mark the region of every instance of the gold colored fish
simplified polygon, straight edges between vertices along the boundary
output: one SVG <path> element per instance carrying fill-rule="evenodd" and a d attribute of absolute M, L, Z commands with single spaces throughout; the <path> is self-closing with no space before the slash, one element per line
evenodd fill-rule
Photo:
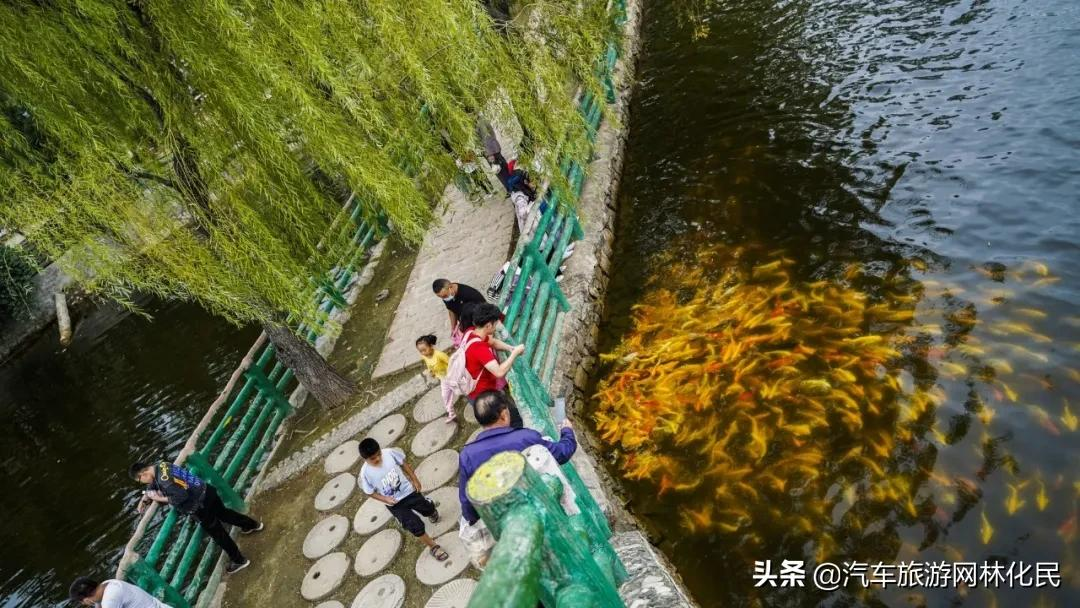
<path fill-rule="evenodd" d="M 984 509 L 981 514 L 981 519 L 980 536 L 981 540 L 984 545 L 988 544 L 992 538 L 994 533 L 994 530 L 989 521 Z"/>
<path fill-rule="evenodd" d="M 1005 507 L 1008 514 L 1013 515 L 1027 503 L 1019 498 L 1019 491 L 1026 483 L 1020 484 L 1008 484 L 1009 488 L 1009 494 L 1005 501 Z"/>
<path fill-rule="evenodd" d="M 1038 485 L 1038 492 L 1036 496 L 1036 504 L 1039 511 L 1044 511 L 1049 504 L 1050 500 L 1046 492 L 1045 486 L 1041 478 L 1036 480 L 1036 484 Z"/>
<path fill-rule="evenodd" d="M 1078 427 L 1078 418 L 1070 410 L 1068 402 L 1064 402 L 1063 411 L 1061 418 L 1062 424 L 1070 431 L 1076 431 Z"/>
<path fill-rule="evenodd" d="M 1016 308 L 1015 312 L 1033 319 L 1044 319 L 1047 317 L 1047 313 L 1041 310 L 1036 309 L 1032 308 Z"/>

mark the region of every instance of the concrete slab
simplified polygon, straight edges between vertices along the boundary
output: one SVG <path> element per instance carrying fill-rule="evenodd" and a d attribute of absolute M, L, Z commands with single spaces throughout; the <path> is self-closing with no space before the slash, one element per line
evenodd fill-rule
<path fill-rule="evenodd" d="M 437 386 L 419 399 L 413 410 L 413 419 L 418 422 L 425 424 L 446 415 L 445 405 L 443 404 L 441 386 Z"/>
<path fill-rule="evenodd" d="M 344 516 L 335 514 L 324 519 L 313 527 L 305 539 L 302 550 L 305 557 L 309 559 L 319 559 L 337 547 L 345 538 L 349 531 L 349 520 Z"/>
<path fill-rule="evenodd" d="M 365 535 L 373 533 L 384 525 L 392 518 L 392 514 L 384 503 L 369 498 L 361 505 L 356 514 L 353 521 L 353 528 L 355 532 L 361 535 Z"/>
<path fill-rule="evenodd" d="M 450 346 L 448 319 L 445 307 L 432 293 L 431 284 L 436 278 L 447 278 L 453 281 L 465 283 L 483 292 L 492 276 L 508 259 L 515 217 L 513 209 L 501 187 L 479 205 L 472 205 L 458 189 L 451 184 L 443 193 L 440 218 L 426 234 L 387 336 L 387 340 L 373 374 L 376 379 L 402 370 L 419 362 L 414 343 L 417 336 L 435 334 L 441 347 Z M 484 236 L 478 239 L 478 231 Z"/>
<path fill-rule="evenodd" d="M 304 599 L 311 601 L 317 601 L 327 596 L 339 587 L 344 580 L 348 570 L 349 562 L 348 556 L 342 552 L 330 554 L 320 559 L 310 568 L 301 584 L 301 594 Z"/>
<path fill-rule="evenodd" d="M 430 553 L 428 549 L 424 546 L 416 564 L 416 574 L 421 583 L 432 586 L 444 584 L 459 575 L 470 565 L 468 554 L 456 531 L 439 536 L 435 540 L 449 555 L 448 559 L 442 562 L 437 561 Z"/>
<path fill-rule="evenodd" d="M 471 597 L 477 585 L 477 581 L 471 579 L 464 578 L 454 580 L 440 587 L 432 596 L 425 605 L 424 608 L 466 608 Z"/>
<path fill-rule="evenodd" d="M 474 409 L 466 400 L 463 409 L 463 413 L 464 419 L 467 423 L 475 425 L 478 424 L 475 414 Z"/>
<path fill-rule="evenodd" d="M 333 475 L 348 471 L 358 466 L 360 459 L 358 448 L 359 441 L 355 440 L 349 440 L 344 443 L 333 451 L 327 458 L 324 464 L 324 468 L 327 473 Z"/>
<path fill-rule="evenodd" d="M 440 516 L 439 522 L 435 524 L 425 521 L 426 532 L 433 537 L 438 537 L 452 530 L 457 529 L 461 515 L 461 508 L 457 486 L 444 486 L 433 491 L 424 493 L 427 497 L 435 502 Z"/>
<path fill-rule="evenodd" d="M 344 608 L 344 606 L 341 602 L 335 601 L 326 601 L 328 602 L 323 602 L 315 606 L 315 608 Z M 467 580 L 466 578 L 461 580 Z"/>
<path fill-rule="evenodd" d="M 383 570 L 396 556 L 402 545 L 402 535 L 397 529 L 385 529 L 369 538 L 360 548 L 354 561 L 354 569 L 359 576 L 364 577 L 372 576 Z"/>
<path fill-rule="evenodd" d="M 400 576 L 393 574 L 385 574 L 373 580 L 363 587 L 351 604 L 351 608 L 399 608 L 403 605 L 405 597 L 405 583 Z"/>
<path fill-rule="evenodd" d="M 414 455 L 421 457 L 425 457 L 446 446 L 457 432 L 458 428 L 456 424 L 447 423 L 445 419 L 441 418 L 425 425 L 414 437 L 411 444 L 411 450 Z"/>
<path fill-rule="evenodd" d="M 404 415 L 400 414 L 393 414 L 381 420 L 373 426 L 364 436 L 376 439 L 381 447 L 388 447 L 393 446 L 395 441 L 403 434 L 407 426 L 408 422 Z"/>
<path fill-rule="evenodd" d="M 452 449 L 444 449 L 433 454 L 425 459 L 416 467 L 415 472 L 425 491 L 431 491 L 447 483 L 456 475 L 458 468 L 458 452 Z"/>
<path fill-rule="evenodd" d="M 320 511 L 328 511 L 336 508 L 344 504 L 351 494 L 356 486 L 356 477 L 349 473 L 341 473 L 326 483 L 316 496 L 314 503 L 316 509 Z"/>

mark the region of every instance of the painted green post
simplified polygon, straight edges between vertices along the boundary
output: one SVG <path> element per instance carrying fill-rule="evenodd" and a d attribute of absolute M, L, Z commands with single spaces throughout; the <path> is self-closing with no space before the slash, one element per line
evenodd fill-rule
<path fill-rule="evenodd" d="M 499 546 L 508 545 L 501 554 L 511 556 L 497 563 L 494 554 L 483 578 L 507 582 L 517 580 L 516 573 L 504 569 L 520 566 L 525 561 L 520 556 L 523 549 L 529 548 L 531 538 L 518 536 L 528 529 L 521 521 L 534 517 L 540 520 L 543 530 L 543 542 L 540 548 L 540 599 L 546 606 L 556 606 L 561 590 L 571 585 L 583 585 L 592 590 L 596 600 L 588 605 L 600 608 L 614 608 L 624 606 L 613 582 L 594 558 L 591 549 L 575 528 L 559 502 L 561 483 L 553 478 L 544 479 L 528 465 L 523 455 L 516 452 L 503 452 L 493 457 L 474 473 L 467 486 L 468 496 L 493 534 L 500 540 Z M 527 605 L 503 603 L 490 595 L 481 595 L 479 586 L 469 606 L 488 606 L 523 607 Z"/>
<path fill-rule="evenodd" d="M 543 543 L 541 518 L 531 509 L 523 507 L 510 513 L 503 520 L 502 535 L 514 542 L 499 543 L 494 549 L 484 574 L 470 600 L 469 606 L 480 608 L 533 608 L 538 604 L 541 592 L 541 559 Z"/>
<path fill-rule="evenodd" d="M 141 580 L 146 581 L 145 586 L 149 587 L 148 592 L 163 599 L 165 603 L 175 608 L 190 608 L 190 603 L 173 587 L 167 584 L 160 574 L 141 559 L 137 559 L 129 568 L 129 571 Z"/>
<path fill-rule="evenodd" d="M 242 497 L 216 468 L 212 466 L 201 452 L 193 452 L 184 464 L 198 476 L 214 487 L 225 505 L 236 511 L 246 512 L 247 507 Z"/>
<path fill-rule="evenodd" d="M 145 555 L 144 561 L 151 567 L 156 567 L 159 558 L 169 537 L 170 537 L 176 524 L 178 516 L 177 511 L 173 509 L 169 509 L 164 521 L 159 529 L 157 534 L 150 548 Z"/>

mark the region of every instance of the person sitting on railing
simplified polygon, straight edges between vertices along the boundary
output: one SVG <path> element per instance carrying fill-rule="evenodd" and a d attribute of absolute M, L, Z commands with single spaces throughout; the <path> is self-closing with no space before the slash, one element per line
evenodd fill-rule
<path fill-rule="evenodd" d="M 533 445 L 543 445 L 560 465 L 568 462 L 577 449 L 576 437 L 570 423 L 564 419 L 559 425 L 560 438 L 557 443 L 546 439 L 535 430 L 526 428 L 515 429 L 510 426 L 509 400 L 505 394 L 497 391 L 487 391 L 477 397 L 474 403 L 474 409 L 478 423 L 484 428 L 474 441 L 464 446 L 459 455 L 459 499 L 461 504 L 462 520 L 459 534 L 469 551 L 476 567 L 484 567 L 493 541 L 484 542 L 485 537 L 490 540 L 490 534 L 468 498 L 466 490 L 468 482 L 477 469 L 498 453 L 509 451 L 519 452 Z M 485 547 L 481 552 L 477 547 Z"/>
<path fill-rule="evenodd" d="M 69 589 L 70 600 L 85 606 L 100 606 L 100 608 L 173 608 L 158 600 L 142 589 L 132 584 L 118 580 L 107 580 L 100 582 L 88 577 L 80 577 L 72 583 Z"/>
<path fill-rule="evenodd" d="M 231 560 L 225 571 L 231 574 L 250 566 L 250 560 L 245 558 L 226 529 L 225 524 L 238 526 L 245 535 L 263 530 L 264 525 L 248 516 L 228 508 L 224 505 L 215 488 L 184 467 L 164 461 L 156 463 L 136 462 L 130 468 L 129 473 L 135 481 L 148 485 L 137 507 L 139 514 L 152 502 L 167 504 L 182 513 L 193 516 L 209 537 L 213 539 Z"/>
<path fill-rule="evenodd" d="M 433 524 L 439 522 L 440 516 L 433 501 L 423 495 L 421 483 L 411 465 L 406 462 L 404 451 L 398 448 L 382 448 L 376 439 L 368 437 L 361 441 L 358 448 L 360 455 L 365 461 L 358 476 L 358 484 L 363 492 L 374 500 L 382 502 L 405 529 L 427 546 L 432 557 L 441 562 L 448 559 L 449 554 L 426 533 L 425 526 L 417 514 L 424 516 Z"/>
<path fill-rule="evenodd" d="M 472 287 L 462 283 L 454 283 L 442 277 L 433 281 L 433 290 L 436 296 L 442 299 L 449 315 L 451 340 L 454 347 L 460 346 L 463 333 L 459 326 L 459 320 L 462 314 L 462 310 L 465 305 L 470 303 L 477 304 L 488 302 L 481 293 Z"/>

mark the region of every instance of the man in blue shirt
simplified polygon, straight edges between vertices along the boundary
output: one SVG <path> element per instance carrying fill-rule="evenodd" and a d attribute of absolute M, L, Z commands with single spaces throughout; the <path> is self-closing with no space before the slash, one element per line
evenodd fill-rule
<path fill-rule="evenodd" d="M 462 515 L 471 526 L 479 520 L 479 515 L 468 499 L 466 489 L 469 480 L 475 471 L 496 454 L 507 451 L 519 452 L 533 445 L 544 445 L 560 465 L 569 461 L 577 447 L 574 431 L 567 420 L 560 424 L 560 439 L 557 443 L 546 440 L 536 430 L 525 428 L 517 429 L 510 427 L 509 401 L 506 395 L 497 391 L 488 391 L 479 395 L 475 401 L 474 408 L 477 420 L 484 428 L 475 440 L 464 447 L 459 455 L 459 497 L 462 508 Z"/>

